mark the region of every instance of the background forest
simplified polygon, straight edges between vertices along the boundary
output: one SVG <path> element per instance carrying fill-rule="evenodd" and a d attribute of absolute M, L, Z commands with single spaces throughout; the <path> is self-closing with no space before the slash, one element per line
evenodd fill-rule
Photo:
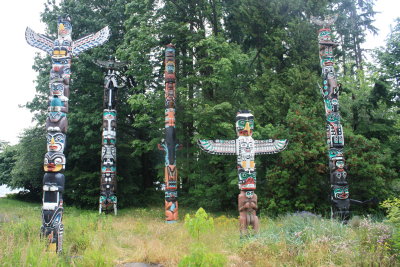
<path fill-rule="evenodd" d="M 250 109 L 256 117 L 254 139 L 289 139 L 289 147 L 282 154 L 257 156 L 257 192 L 260 211 L 269 215 L 304 210 L 327 214 L 330 206 L 324 107 L 318 85 L 321 81 L 318 53 L 317 26 L 310 24 L 310 16 L 340 15 L 333 27 L 339 47 L 335 50 L 338 79 L 343 88 L 339 98 L 345 138 L 345 150 L 351 199 L 365 200 L 374 197 L 383 200 L 400 194 L 400 118 L 399 114 L 400 100 L 400 19 L 393 29 L 385 47 L 374 53 L 375 65 L 365 61 L 366 52 L 362 48 L 367 31 L 376 32 L 372 24 L 374 17 L 373 0 L 285 0 L 88 0 L 62 1 L 58 4 L 49 0 L 41 17 L 48 26 L 46 35 L 56 38 L 57 16 L 68 13 L 72 18 L 73 40 L 98 30 L 107 25 L 111 26 L 112 36 L 106 44 L 83 54 L 73 60 L 71 93 L 69 101 L 69 127 L 65 153 L 67 158 L 65 202 L 70 205 L 96 209 L 99 194 L 103 82 L 104 72 L 93 63 L 93 59 L 107 59 L 110 54 L 129 63 L 125 73 L 134 82 L 118 92 L 117 165 L 119 206 L 163 205 L 164 192 L 157 190 L 155 183 L 163 181 L 163 152 L 156 149 L 164 135 L 164 79 L 163 52 L 166 44 L 175 43 L 177 55 L 177 99 L 176 124 L 178 139 L 183 148 L 177 154 L 177 162 L 182 188 L 179 192 L 180 205 L 215 211 L 232 210 L 237 206 L 237 174 L 235 168 L 235 157 L 209 155 L 201 152 L 195 141 L 199 139 L 235 139 L 234 120 L 237 109 Z M 35 99 L 25 105 L 36 115 L 37 127 L 25 130 L 18 145 L 10 146 L 2 143 L 0 157 L 0 184 L 28 189 L 30 198 L 41 199 L 44 156 L 46 150 L 44 124 L 47 110 L 50 57 L 37 55 L 34 67 L 38 73 Z"/>

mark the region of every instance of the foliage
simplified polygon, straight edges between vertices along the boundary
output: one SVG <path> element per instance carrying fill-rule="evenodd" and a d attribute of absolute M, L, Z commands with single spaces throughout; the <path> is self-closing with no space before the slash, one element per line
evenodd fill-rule
<path fill-rule="evenodd" d="M 1 147 L 0 158 L 0 185 L 5 184 L 10 184 L 11 182 L 11 172 L 15 166 L 16 158 L 17 151 L 16 146 L 12 146 L 6 145 Z"/>
<path fill-rule="evenodd" d="M 200 234 L 214 229 L 214 223 L 213 218 L 208 215 L 203 208 L 199 208 L 194 216 L 195 217 L 192 217 L 188 214 L 186 214 L 185 219 L 185 226 L 189 232 L 192 237 L 198 240 L 200 239 Z"/>
<path fill-rule="evenodd" d="M 386 47 L 376 53 L 379 64 L 369 65 L 363 60 L 365 53 L 362 47 L 367 32 L 376 30 L 372 24 L 374 16 L 373 0 L 352 1 L 348 0 L 321 1 L 281 0 L 262 1 L 256 0 L 171 1 L 115 0 L 48 1 L 41 16 L 47 26 L 46 35 L 56 37 L 56 17 L 67 12 L 72 18 L 74 40 L 109 25 L 113 36 L 105 45 L 86 52 L 73 61 L 71 91 L 68 116 L 69 124 L 65 154 L 67 158 L 65 203 L 83 207 L 96 207 L 100 175 L 101 125 L 103 87 L 103 72 L 91 62 L 95 59 L 106 59 L 111 54 L 129 63 L 124 72 L 133 82 L 118 92 L 117 151 L 118 197 L 120 206 L 144 206 L 154 203 L 163 204 L 163 193 L 155 189 L 154 182 L 163 182 L 163 152 L 156 150 L 163 137 L 164 113 L 163 47 L 170 42 L 176 45 L 177 100 L 176 115 L 177 138 L 184 149 L 177 151 L 177 165 L 182 186 L 178 193 L 180 206 L 197 208 L 201 206 L 211 211 L 234 211 L 237 207 L 237 175 L 234 157 L 204 154 L 196 145 L 197 139 L 235 139 L 234 116 L 237 109 L 250 109 L 256 117 L 255 139 L 289 139 L 289 146 L 284 152 L 274 155 L 257 156 L 257 191 L 260 213 L 274 215 L 301 210 L 326 214 L 329 209 L 329 186 L 325 138 L 324 105 L 316 84 L 321 83 L 316 27 L 309 22 L 310 15 L 323 16 L 339 13 L 338 21 L 332 26 L 335 33 L 335 41 L 340 43 L 334 52 L 338 59 L 338 80 L 342 85 L 340 101 L 351 197 L 362 201 L 377 196 L 383 199 L 400 193 L 399 165 L 400 159 L 400 125 L 397 75 L 399 25 L 395 26 Z M 0 155 L 1 183 L 29 188 L 36 195 L 40 194 L 45 139 L 37 130 L 26 134 L 25 142 Z M 26 106 L 35 114 L 39 130 L 44 124 L 47 107 L 50 58 L 37 56 L 34 67 L 38 73 L 36 95 Z"/>
<path fill-rule="evenodd" d="M 394 198 L 388 199 L 381 203 L 381 206 L 387 209 L 388 213 L 387 218 L 388 216 L 388 221 L 394 224 L 395 226 L 395 231 L 392 238 L 391 239 L 393 249 L 397 252 L 397 253 L 400 258 L 400 199 L 396 197 Z"/>
<path fill-rule="evenodd" d="M 43 159 L 46 152 L 45 132 L 43 127 L 32 127 L 24 130 L 23 134 L 20 137 L 20 141 L 18 145 L 16 145 L 16 152 L 14 165 L 11 172 L 11 178 L 8 184 L 11 188 L 24 188 L 30 191 L 30 197 L 39 200 L 42 190 L 42 181 L 44 173 L 43 166 Z"/>
<path fill-rule="evenodd" d="M 186 214 L 185 219 L 184 225 L 185 227 L 193 238 L 197 239 L 197 242 L 193 244 L 190 250 L 190 254 L 183 257 L 178 266 L 216 266 L 225 266 L 226 262 L 226 257 L 222 254 L 207 252 L 207 248 L 204 244 L 200 242 L 200 234 L 204 235 L 207 231 L 208 233 L 213 232 L 214 228 L 214 222 L 213 218 L 209 216 L 203 208 L 199 208 L 196 213 L 192 218 L 190 214 Z"/>
<path fill-rule="evenodd" d="M 179 262 L 178 267 L 184 267 L 188 266 L 193 267 L 202 267 L 225 266 L 227 261 L 225 256 L 221 254 L 208 252 L 207 253 L 203 245 L 199 244 L 195 244 L 191 249 L 191 253 L 188 255 L 183 257 L 183 259 Z"/>
<path fill-rule="evenodd" d="M 201 257 L 201 262 L 213 262 L 213 266 L 222 266 L 224 257 L 226 266 L 374 266 L 394 266 L 398 265 L 387 242 L 392 230 L 390 225 L 364 218 L 353 220 L 346 226 L 337 221 L 325 219 L 310 215 L 287 215 L 276 218 L 265 217 L 261 218 L 260 237 L 240 241 L 237 218 L 222 216 L 215 218 L 215 231 L 202 233 L 203 251 L 191 249 L 196 241 L 191 238 L 183 223 L 166 224 L 162 215 L 163 208 L 119 209 L 119 217 L 100 215 L 95 211 L 88 211 L 66 206 L 64 217 L 65 231 L 63 253 L 58 255 L 46 251 L 46 243 L 38 238 L 40 222 L 40 205 L 0 198 L 0 262 L 5 266 L 116 266 L 136 262 L 159 264 L 167 267 L 178 266 L 180 262 Z M 180 209 L 181 214 L 193 213 L 193 210 Z"/>
<path fill-rule="evenodd" d="M 383 202 L 382 202 L 381 206 L 387 209 L 388 213 L 387 218 L 388 216 L 388 221 L 395 224 L 399 224 L 400 226 L 400 199 L 396 197 L 394 198 L 388 199 Z"/>

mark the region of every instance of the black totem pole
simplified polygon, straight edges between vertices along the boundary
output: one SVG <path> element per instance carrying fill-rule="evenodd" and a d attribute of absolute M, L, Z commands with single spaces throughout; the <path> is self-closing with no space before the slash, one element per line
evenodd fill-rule
<path fill-rule="evenodd" d="M 44 159 L 43 196 L 41 235 L 47 237 L 49 242 L 48 250 L 59 252 L 62 250 L 63 230 L 62 218 L 63 216 L 63 197 L 65 178 L 62 172 L 65 168 L 66 159 L 63 153 L 66 142 L 68 103 L 71 69 L 71 60 L 73 56 L 77 56 L 81 53 L 91 48 L 101 45 L 107 41 L 110 35 L 108 26 L 104 28 L 95 34 L 91 34 L 75 41 L 71 39 L 72 29 L 71 19 L 67 16 L 58 18 L 58 36 L 56 40 L 52 40 L 44 35 L 36 33 L 27 27 L 25 34 L 26 40 L 31 46 L 41 49 L 51 56 L 52 64 L 52 68 L 50 72 L 50 83 L 49 81 L 50 92 L 48 114 L 46 122 L 47 136 L 47 152 Z"/>
<path fill-rule="evenodd" d="M 111 55 L 108 61 L 95 60 L 95 64 L 99 66 L 107 69 L 104 81 L 103 123 L 102 138 L 101 167 L 100 192 L 99 205 L 99 213 L 103 211 L 108 212 L 112 207 L 116 216 L 117 214 L 116 177 L 116 165 L 117 161 L 116 152 L 116 118 L 117 114 L 116 109 L 116 101 L 118 89 L 126 86 L 122 81 L 121 85 L 117 84 L 123 80 L 117 71 L 127 64 L 120 62 L 116 62 Z"/>
<path fill-rule="evenodd" d="M 165 141 L 160 145 L 158 145 L 159 149 L 165 151 L 165 165 L 164 169 L 165 177 L 165 215 L 167 223 L 175 223 L 178 219 L 178 200 L 177 202 L 178 194 L 178 171 L 176 165 L 176 152 L 179 147 L 176 137 L 175 120 L 176 87 L 175 62 L 175 48 L 173 44 L 166 45 L 165 54 Z"/>
<path fill-rule="evenodd" d="M 324 20 L 320 20 L 316 18 L 312 17 L 311 21 L 323 28 L 318 31 L 319 53 L 320 63 L 322 70 L 323 85 L 321 91 L 324 101 L 327 126 L 326 125 L 329 163 L 331 190 L 332 216 L 346 222 L 349 218 L 350 199 L 349 198 L 349 188 L 347 180 L 347 176 L 344 153 L 344 140 L 343 129 L 340 121 L 341 117 L 339 111 L 339 94 L 340 84 L 337 83 L 334 62 L 333 48 L 338 45 L 332 41 L 331 34 L 331 29 L 328 27 L 335 22 L 337 17 L 335 16 Z"/>

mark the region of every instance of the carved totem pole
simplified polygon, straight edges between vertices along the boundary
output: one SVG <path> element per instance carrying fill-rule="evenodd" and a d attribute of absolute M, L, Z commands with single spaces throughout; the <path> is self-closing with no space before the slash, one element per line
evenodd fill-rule
<path fill-rule="evenodd" d="M 247 235 L 248 226 L 252 226 L 254 232 L 258 233 L 259 227 L 258 217 L 256 216 L 257 206 L 257 195 L 253 192 L 256 188 L 256 178 L 255 155 L 277 153 L 283 151 L 287 145 L 287 140 L 254 140 L 252 137 L 254 126 L 254 116 L 248 111 L 238 111 L 236 118 L 236 132 L 239 137 L 235 140 L 199 140 L 198 144 L 204 151 L 211 154 L 230 155 L 237 155 L 238 184 L 240 191 L 238 198 L 238 207 L 240 215 L 240 229 L 241 235 Z"/>
<path fill-rule="evenodd" d="M 350 203 L 349 194 L 349 188 L 347 180 L 347 175 L 343 150 L 344 146 L 344 138 L 342 126 L 340 122 L 339 105 L 338 99 L 340 86 L 337 82 L 334 66 L 334 61 L 333 48 L 338 45 L 331 40 L 331 29 L 327 28 L 336 21 L 337 16 L 335 16 L 323 21 L 312 16 L 311 21 L 323 28 L 318 31 L 319 53 L 320 63 L 322 70 L 323 85 L 321 91 L 324 101 L 326 116 L 327 128 L 327 138 L 330 175 L 331 191 L 332 213 L 333 217 L 340 219 L 345 222 L 348 220 Z"/>
<path fill-rule="evenodd" d="M 48 114 L 46 122 L 47 136 L 47 152 L 44 159 L 43 197 L 41 234 L 49 239 L 49 250 L 60 252 L 62 249 L 63 227 L 62 221 L 63 211 L 63 196 L 65 178 L 62 172 L 65 168 L 66 159 L 63 153 L 66 142 L 66 135 L 68 124 L 67 118 L 69 90 L 71 70 L 71 58 L 89 49 L 100 45 L 108 40 L 110 33 L 108 26 L 104 28 L 95 34 L 91 34 L 76 41 L 72 41 L 71 37 L 72 29 L 70 18 L 67 16 L 58 18 L 58 37 L 54 41 L 47 37 L 41 34 L 37 34 L 28 27 L 25 33 L 26 41 L 32 46 L 41 49 L 50 55 L 52 60 L 52 68 L 50 72 L 50 80 L 49 84 L 50 92 Z"/>
<path fill-rule="evenodd" d="M 99 214 L 104 210 L 106 212 L 113 208 L 115 216 L 117 214 L 116 178 L 116 164 L 117 160 L 116 155 L 116 104 L 117 90 L 125 86 L 125 84 L 118 85 L 118 81 L 122 80 L 119 75 L 117 70 L 126 65 L 125 63 L 120 62 L 116 62 L 111 55 L 108 61 L 95 60 L 95 64 L 99 66 L 108 69 L 104 79 L 103 125 L 102 140 L 101 167 L 100 192 L 99 205 Z"/>
<path fill-rule="evenodd" d="M 158 145 L 159 149 L 165 151 L 165 166 L 164 170 L 165 176 L 165 214 L 167 223 L 175 223 L 178 219 L 178 200 L 177 202 L 178 194 L 177 190 L 178 188 L 178 171 L 176 165 L 176 152 L 179 146 L 177 143 L 175 127 L 175 113 L 176 91 L 175 59 L 175 48 L 173 44 L 167 44 L 165 51 L 165 139 L 161 145 Z"/>

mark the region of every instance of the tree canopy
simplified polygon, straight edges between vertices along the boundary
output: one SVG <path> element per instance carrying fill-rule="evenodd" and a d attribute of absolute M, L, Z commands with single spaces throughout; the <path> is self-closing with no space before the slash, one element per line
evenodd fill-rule
<path fill-rule="evenodd" d="M 46 5 L 41 17 L 47 26 L 47 35 L 56 36 L 56 16 L 67 13 L 72 17 L 73 40 L 109 25 L 113 34 L 109 42 L 84 54 L 73 60 L 71 93 L 69 101 L 69 127 L 66 150 L 67 164 L 65 201 L 75 205 L 95 208 L 99 194 L 103 73 L 93 62 L 94 59 L 107 59 L 110 54 L 130 64 L 125 72 L 134 82 L 118 92 L 117 148 L 118 198 L 121 206 L 162 203 L 163 195 L 153 183 L 163 181 L 163 154 L 156 149 L 163 136 L 164 110 L 163 52 L 166 44 L 173 43 L 176 47 L 177 102 L 176 117 L 177 137 L 183 148 L 177 154 L 177 164 L 182 187 L 178 192 L 181 205 L 217 210 L 235 209 L 238 191 L 234 157 L 203 154 L 196 145 L 197 139 L 235 139 L 234 120 L 237 109 L 250 109 L 256 118 L 254 139 L 289 139 L 289 147 L 281 154 L 257 156 L 257 190 L 260 212 L 272 214 L 301 210 L 326 213 L 330 205 L 324 108 L 318 85 L 321 81 L 318 55 L 317 26 L 310 24 L 310 16 L 325 16 L 338 12 L 339 18 L 333 29 L 340 44 L 336 50 L 339 80 L 344 87 L 339 99 L 344 126 L 345 146 L 351 198 L 365 200 L 375 196 L 382 200 L 399 193 L 400 132 L 399 105 L 399 19 L 387 44 L 377 55 L 379 67 L 369 66 L 364 60 L 365 51 L 361 48 L 367 31 L 377 32 L 372 24 L 374 15 L 373 0 L 358 1 L 340 0 L 326 1 L 308 0 L 158 0 L 65 0 L 58 4 L 51 0 Z M 43 127 L 47 104 L 49 70 L 51 65 L 49 57 L 37 57 L 34 66 L 38 72 L 36 97 L 26 106 L 36 113 L 37 127 L 26 131 L 19 144 L 0 153 L 0 183 L 26 188 L 40 193 L 42 176 L 41 163 L 44 154 L 45 140 Z"/>

